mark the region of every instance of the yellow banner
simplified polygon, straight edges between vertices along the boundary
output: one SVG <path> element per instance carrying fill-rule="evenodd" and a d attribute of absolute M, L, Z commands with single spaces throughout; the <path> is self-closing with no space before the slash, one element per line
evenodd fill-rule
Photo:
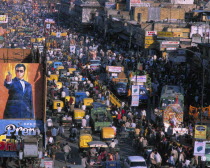
<path fill-rule="evenodd" d="M 194 138 L 201 139 L 206 139 L 207 126 L 205 125 L 195 125 L 195 133 Z"/>
<path fill-rule="evenodd" d="M 157 36 L 160 37 L 173 37 L 173 32 L 157 32 Z"/>

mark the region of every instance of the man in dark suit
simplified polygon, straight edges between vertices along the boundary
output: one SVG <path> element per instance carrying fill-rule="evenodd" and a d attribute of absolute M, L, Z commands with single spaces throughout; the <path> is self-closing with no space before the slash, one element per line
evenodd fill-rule
<path fill-rule="evenodd" d="M 31 84 L 23 80 L 26 68 L 24 64 L 17 64 L 15 67 L 15 69 L 16 77 L 12 79 L 12 76 L 9 71 L 4 82 L 4 86 L 9 90 L 9 95 L 4 113 L 4 119 L 15 118 L 34 118 L 33 106 L 32 93 L 32 88 Z"/>

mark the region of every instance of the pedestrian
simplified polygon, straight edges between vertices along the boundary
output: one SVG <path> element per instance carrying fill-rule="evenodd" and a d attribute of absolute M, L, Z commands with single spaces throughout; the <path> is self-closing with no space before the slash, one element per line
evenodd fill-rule
<path fill-rule="evenodd" d="M 86 168 L 88 164 L 87 159 L 86 155 L 85 157 L 84 155 L 81 160 L 81 166 L 82 164 L 83 168 Z"/>
<path fill-rule="evenodd" d="M 61 137 L 65 137 L 65 133 L 64 135 L 65 131 L 64 128 L 62 124 L 60 124 L 59 129 L 59 134 Z"/>
<path fill-rule="evenodd" d="M 154 158 L 156 162 L 156 168 L 161 168 L 162 160 L 161 156 L 160 155 L 157 151 L 153 152 L 155 153 Z"/>
<path fill-rule="evenodd" d="M 168 162 L 170 168 L 175 168 L 175 162 L 174 157 L 174 153 L 172 153 L 169 158 L 167 162 Z"/>
<path fill-rule="evenodd" d="M 69 158 L 70 160 L 71 153 L 70 155 L 71 149 L 71 148 L 67 142 L 63 148 L 64 153 L 64 157 L 65 163 L 68 162 Z"/>
<path fill-rule="evenodd" d="M 82 122 L 82 127 L 86 127 L 87 126 L 87 122 L 85 117 L 83 117 Z"/>
<path fill-rule="evenodd" d="M 54 126 L 51 130 L 52 135 L 54 142 L 55 144 L 56 142 L 56 141 L 58 133 L 58 129 L 55 127 Z"/>

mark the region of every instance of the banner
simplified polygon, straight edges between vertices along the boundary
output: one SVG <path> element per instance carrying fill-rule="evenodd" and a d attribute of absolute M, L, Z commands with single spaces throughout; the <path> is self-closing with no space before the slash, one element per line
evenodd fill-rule
<path fill-rule="evenodd" d="M 75 54 L 76 47 L 74 46 L 76 45 L 70 45 L 70 53 L 74 53 Z"/>
<path fill-rule="evenodd" d="M 147 82 L 147 78 L 146 75 L 141 76 L 137 76 L 136 78 L 136 75 L 132 77 L 131 81 L 134 81 L 134 83 L 137 79 L 137 82 L 141 82 L 142 83 Z"/>
<path fill-rule="evenodd" d="M 206 139 L 207 127 L 206 125 L 195 125 L 195 131 L 194 138 L 201 139 Z"/>
<path fill-rule="evenodd" d="M 0 23 L 7 23 L 8 21 L 8 17 L 5 15 L 0 15 Z"/>
<path fill-rule="evenodd" d="M 139 106 L 139 96 L 133 95 L 135 96 L 132 96 L 131 106 Z"/>
<path fill-rule="evenodd" d="M 201 156 L 205 155 L 206 142 L 201 142 L 195 141 L 194 150 L 194 155 L 199 156 Z"/>
<path fill-rule="evenodd" d="M 44 81 L 43 76 L 43 68 L 41 64 L 35 63 L 0 63 L 0 87 L 1 91 L 0 104 L 0 119 L 43 119 L 44 110 L 44 89 L 43 85 Z M 24 57 L 21 57 L 21 55 L 17 55 L 23 60 Z M 20 53 L 17 52 L 16 55 Z M 11 59 L 14 58 L 10 56 Z"/>
<path fill-rule="evenodd" d="M 139 95 L 139 86 L 137 85 L 132 85 L 132 95 Z"/>
<path fill-rule="evenodd" d="M 122 71 L 122 67 L 112 66 L 108 66 L 108 72 L 121 72 Z"/>

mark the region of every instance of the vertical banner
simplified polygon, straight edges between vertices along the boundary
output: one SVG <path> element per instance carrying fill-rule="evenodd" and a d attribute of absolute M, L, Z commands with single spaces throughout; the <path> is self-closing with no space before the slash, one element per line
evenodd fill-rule
<path fill-rule="evenodd" d="M 132 85 L 132 95 L 139 95 L 139 86 L 137 85 Z"/>
<path fill-rule="evenodd" d="M 198 156 L 202 156 L 205 155 L 206 142 L 203 142 L 195 141 L 194 150 L 194 155 Z"/>
<path fill-rule="evenodd" d="M 139 106 L 139 95 L 135 95 L 133 96 L 132 97 L 131 106 Z"/>
<path fill-rule="evenodd" d="M 195 127 L 195 131 L 194 138 L 201 139 L 206 139 L 207 127 L 206 125 L 196 125 Z"/>
<path fill-rule="evenodd" d="M 76 47 L 74 46 L 76 45 L 70 45 L 70 53 L 74 53 L 75 54 Z"/>

